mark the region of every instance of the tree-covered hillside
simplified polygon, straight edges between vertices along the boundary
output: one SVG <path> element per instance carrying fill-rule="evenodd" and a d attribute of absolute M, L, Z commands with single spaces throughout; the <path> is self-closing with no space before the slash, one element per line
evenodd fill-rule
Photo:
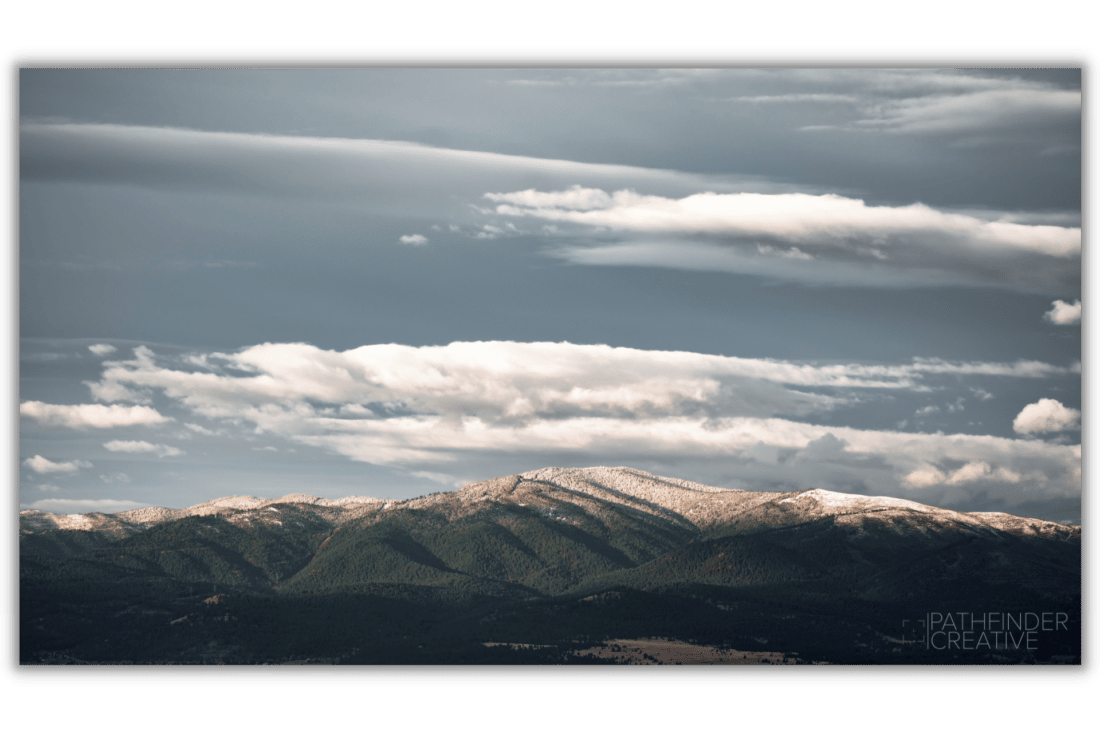
<path fill-rule="evenodd" d="M 235 507 L 162 521 L 128 536 L 36 526 L 21 536 L 20 591 L 21 660 L 46 661 L 66 656 L 93 661 L 230 661 L 249 663 L 311 657 L 357 662 L 564 661 L 585 643 L 651 636 L 744 650 L 793 652 L 828 661 L 998 662 L 1079 655 L 1080 646 L 1080 531 L 1051 523 L 960 514 L 914 504 L 810 493 L 763 495 L 673 485 L 632 471 L 618 485 L 600 473 L 600 483 L 584 484 L 589 475 L 567 475 L 558 483 L 541 473 L 535 481 L 513 476 L 454 492 L 388 504 L 358 504 L 353 515 L 302 501 Z M 943 610 L 1063 612 L 1076 626 L 1043 635 L 1043 647 L 1016 654 L 924 655 L 909 621 Z"/>

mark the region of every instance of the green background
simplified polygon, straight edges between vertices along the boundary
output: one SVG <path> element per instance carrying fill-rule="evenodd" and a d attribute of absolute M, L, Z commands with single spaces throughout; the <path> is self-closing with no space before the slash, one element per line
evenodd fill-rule
<path fill-rule="evenodd" d="M 268 729 L 310 731 L 335 725 L 345 730 L 414 731 L 448 729 L 487 731 L 684 731 L 790 730 L 797 726 L 841 730 L 1075 730 L 1098 709 L 1096 691 L 1044 685 L 1083 685 L 1086 675 L 1015 674 L 1011 668 L 899 670 L 813 669 L 818 675 L 784 675 L 754 668 L 641 668 L 608 672 L 606 668 L 514 669 L 398 669 L 373 676 L 375 670 L 323 667 L 224 669 L 208 676 L 139 668 L 68 667 L 33 679 L 50 687 L 0 687 L 0 705 L 7 730 L 176 730 Z M 5 3 L 0 16 L 0 51 L 16 46 L 223 45 L 773 45 L 777 46 L 980 45 L 1100 47 L 1100 13 L 1096 2 L 968 2 L 936 0 L 919 3 L 853 2 L 624 2 L 560 0 L 551 3 L 487 1 L 323 2 L 186 2 L 48 0 Z M 683 65 L 715 60 L 711 51 L 701 59 L 667 54 L 561 56 L 550 51 L 537 63 L 558 66 L 579 63 Z M 508 55 L 487 56 L 475 50 L 463 55 L 400 55 L 389 64 L 509 64 Z M 831 62 L 824 47 L 819 54 L 791 57 L 791 63 L 813 65 Z M 251 58 L 253 64 L 295 65 L 295 56 Z M 241 681 L 266 687 L 214 687 L 177 689 L 191 684 L 231 686 Z M 10 66 L 4 97 L 10 107 L 15 94 Z M 387 56 L 366 53 L 363 64 L 385 65 Z M 934 63 L 935 54 L 914 53 L 914 63 Z M 416 687 L 353 687 L 369 681 Z M 9 663 L 1 670 L 31 682 Z M 303 59 L 308 64 L 324 63 L 324 53 Z M 841 53 L 837 65 L 851 65 L 853 55 Z M 78 53 L 65 56 L 65 64 L 81 64 Z M 729 59 L 738 66 L 747 57 L 740 51 Z M 813 683 L 838 687 L 787 689 Z M 871 690 L 851 685 L 905 686 Z M 585 687 L 541 689 L 566 683 Z M 128 685 L 164 685 L 139 690 Z M 873 54 L 859 65 L 874 66 Z M 532 686 L 503 690 L 500 685 Z"/>

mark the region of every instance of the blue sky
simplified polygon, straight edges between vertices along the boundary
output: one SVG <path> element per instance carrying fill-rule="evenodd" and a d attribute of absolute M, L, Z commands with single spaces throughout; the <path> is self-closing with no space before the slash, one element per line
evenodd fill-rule
<path fill-rule="evenodd" d="M 419 68 L 264 70 L 35 70 L 20 71 L 20 505 L 50 511 L 113 511 L 147 505 L 184 506 L 231 494 L 407 497 L 549 465 L 625 465 L 712 484 L 756 490 L 825 489 L 899 497 L 971 511 L 1001 511 L 1080 521 L 1081 76 L 1079 70 Z"/>

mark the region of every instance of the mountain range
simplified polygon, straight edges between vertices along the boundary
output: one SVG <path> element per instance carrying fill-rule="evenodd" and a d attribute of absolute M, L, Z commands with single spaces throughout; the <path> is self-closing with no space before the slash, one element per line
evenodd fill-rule
<path fill-rule="evenodd" d="M 29 510 L 20 513 L 21 658 L 24 662 L 253 663 L 321 659 L 346 663 L 570 663 L 606 661 L 592 652 L 613 639 L 666 639 L 742 653 L 780 653 L 794 661 L 845 663 L 1012 663 L 1080 660 L 1081 528 L 1005 514 L 956 512 L 895 498 L 843 494 L 819 489 L 780 493 L 724 489 L 624 468 L 543 468 L 401 502 L 357 496 L 333 500 L 298 494 L 272 499 L 231 496 L 184 509 L 148 508 L 112 514 L 58 515 Z M 1026 636 L 992 633 L 991 623 L 1031 622 L 1028 613 L 1049 623 Z M 962 635 L 970 619 L 970 648 Z"/>

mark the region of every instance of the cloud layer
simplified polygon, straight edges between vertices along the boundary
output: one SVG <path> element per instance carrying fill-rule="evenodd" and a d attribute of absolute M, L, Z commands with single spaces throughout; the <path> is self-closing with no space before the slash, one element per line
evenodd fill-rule
<path fill-rule="evenodd" d="M 880 286 L 977 285 L 1064 296 L 1080 287 L 1080 228 L 1017 222 L 1027 212 L 1000 212 L 983 217 L 935 209 L 917 202 L 901 206 L 872 206 L 859 199 L 822 192 L 820 185 L 771 181 L 758 176 L 716 175 L 442 148 L 382 140 L 263 135 L 102 124 L 23 123 L 20 128 L 21 178 L 30 181 L 102 184 L 319 201 L 382 214 L 463 223 L 459 230 L 478 240 L 531 234 L 508 228 L 504 220 L 527 218 L 571 226 L 547 253 L 577 264 L 661 267 L 729 272 L 818 284 Z M 934 74 L 901 77 L 929 92 L 875 106 L 882 113 L 869 126 L 898 131 L 938 125 L 944 118 L 967 127 L 960 105 L 987 115 L 1041 90 L 1000 80 L 969 79 L 960 95 L 959 80 Z M 424 234 L 402 234 L 397 241 L 418 247 L 429 241 Z M 1048 89 L 1043 94 L 1057 100 L 1074 93 Z M 496 208 L 479 208 L 486 194 Z"/>
<path fill-rule="evenodd" d="M 222 422 L 224 430 L 245 428 L 376 465 L 396 467 L 447 482 L 474 480 L 544 464 L 625 464 L 671 471 L 678 463 L 691 462 L 693 475 L 742 488 L 794 489 L 816 486 L 856 492 L 906 496 L 931 503 L 964 503 L 974 494 L 994 495 L 1008 505 L 1030 500 L 1080 496 L 1080 446 L 982 436 L 905 433 L 819 425 L 822 416 L 873 394 L 927 392 L 929 379 L 946 375 L 1032 379 L 1070 373 L 1077 369 L 1040 363 L 953 363 L 929 358 L 902 365 L 816 364 L 562 343 L 473 342 L 421 348 L 387 343 L 334 352 L 305 344 L 262 344 L 231 353 L 210 352 L 167 361 L 141 346 L 132 360 L 107 362 L 93 392 L 161 396 L 190 414 Z M 113 449 L 153 452 L 168 447 L 141 441 L 117 441 Z"/>
<path fill-rule="evenodd" d="M 63 513 L 84 514 L 97 512 L 109 514 L 140 508 L 149 505 L 129 500 L 101 499 L 44 499 L 33 502 L 28 508 L 51 513 Z"/>

